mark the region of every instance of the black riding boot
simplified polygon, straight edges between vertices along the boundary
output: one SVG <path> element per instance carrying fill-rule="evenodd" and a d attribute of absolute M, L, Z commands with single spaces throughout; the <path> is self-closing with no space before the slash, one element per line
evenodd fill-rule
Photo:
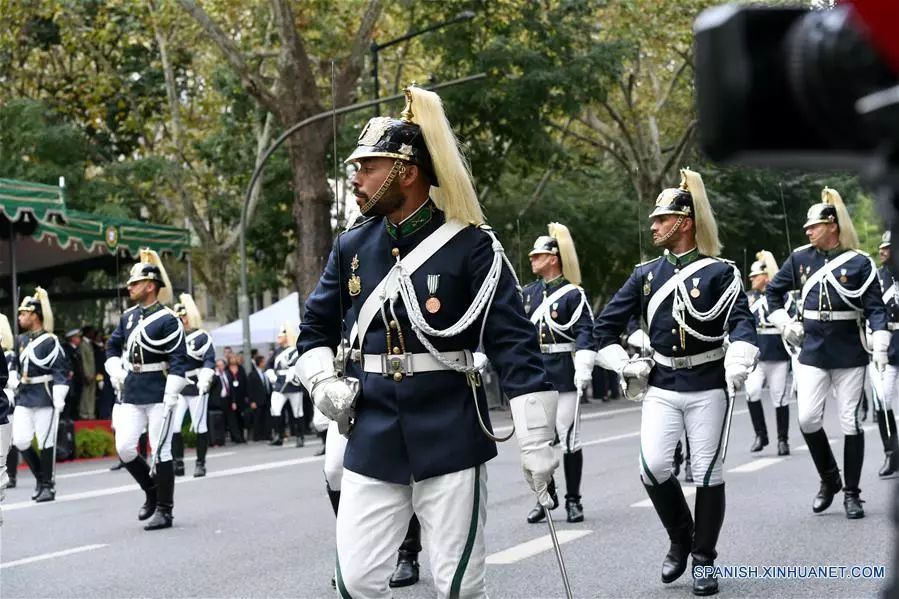
<path fill-rule="evenodd" d="M 196 453 L 197 459 L 195 464 L 194 477 L 202 477 L 206 475 L 206 468 L 205 463 L 208 444 L 208 432 L 206 433 L 198 433 L 196 439 Z"/>
<path fill-rule="evenodd" d="M 723 524 L 725 511 L 725 488 L 723 482 L 721 485 L 706 487 L 697 487 L 695 506 L 696 518 L 692 552 L 694 577 L 693 586 L 694 595 L 703 596 L 712 595 L 718 593 L 718 581 L 716 576 L 707 572 L 697 571 L 697 567 L 713 567 L 717 554 L 716 548 L 720 531 Z"/>
<path fill-rule="evenodd" d="M 304 417 L 302 416 L 296 419 L 296 447 L 300 448 L 304 447 L 305 443 L 305 424 Z"/>
<path fill-rule="evenodd" d="M 844 497 L 844 507 L 848 519 L 859 519 L 865 516 L 860 497 L 859 483 L 864 457 L 864 433 L 853 435 L 844 435 L 844 472 L 845 476 Z"/>
<path fill-rule="evenodd" d="M 532 524 L 543 521 L 546 516 L 546 511 L 542 505 L 538 502 L 527 515 L 527 522 Z M 552 478 L 548 486 L 548 491 L 553 503 L 551 509 L 555 509 L 558 507 L 559 503 L 554 480 Z"/>
<path fill-rule="evenodd" d="M 565 497 L 566 501 L 567 521 L 571 523 L 583 522 L 584 518 L 583 509 L 581 502 L 580 487 L 583 468 L 583 454 L 581 450 L 575 452 L 563 454 L 563 463 L 567 492 Z"/>
<path fill-rule="evenodd" d="M 31 471 L 35 479 L 35 489 L 31 497 L 32 500 L 36 499 L 41 491 L 41 460 L 36 450 L 30 445 L 26 450 L 21 451 L 21 455 Z"/>
<path fill-rule="evenodd" d="M 17 476 L 19 452 L 17 447 L 11 444 L 8 451 L 6 459 L 6 463 L 8 479 L 7 488 L 15 488 L 17 483 Z"/>
<path fill-rule="evenodd" d="M 174 480 L 173 461 L 166 461 L 164 462 L 159 462 L 156 466 L 155 480 L 157 489 L 157 503 L 155 512 L 150 520 L 144 527 L 145 530 L 154 530 L 172 527 L 173 518 L 172 514 L 173 506 Z"/>
<path fill-rule="evenodd" d="M 826 434 L 823 428 L 811 433 L 803 433 L 812 458 L 821 479 L 820 489 L 813 502 L 813 513 L 821 513 L 830 506 L 834 497 L 842 488 L 842 482 L 838 468 Z"/>
<path fill-rule="evenodd" d="M 752 452 L 760 452 L 769 442 L 763 407 L 761 401 L 748 401 L 747 403 L 754 431 L 756 436 L 750 450 Z"/>
<path fill-rule="evenodd" d="M 778 456 L 790 455 L 790 451 L 788 438 L 789 436 L 789 406 L 785 405 L 776 408 L 776 418 L 778 442 Z"/>
<path fill-rule="evenodd" d="M 687 565 L 687 558 L 690 552 L 693 535 L 694 524 L 689 508 L 678 480 L 673 476 L 666 481 L 658 485 L 644 485 L 655 510 L 668 534 L 670 542 L 669 550 L 663 561 L 661 573 L 661 579 L 663 583 L 670 583 L 678 579 L 685 572 Z"/>
<path fill-rule="evenodd" d="M 408 527 L 406 536 L 399 549 L 396 568 L 389 582 L 390 587 L 395 588 L 409 586 L 419 582 L 419 570 L 418 555 L 421 550 L 421 528 L 417 516 L 413 514 Z"/>
<path fill-rule="evenodd" d="M 899 468 L 899 434 L 897 434 L 895 417 L 893 410 L 887 410 L 886 412 L 878 411 L 878 426 L 884 449 L 885 459 L 883 465 L 877 474 L 882 477 L 886 477 L 896 473 Z"/>
<path fill-rule="evenodd" d="M 317 434 L 321 441 L 321 448 L 315 452 L 314 456 L 320 456 L 325 454 L 326 450 L 326 446 L 327 430 L 317 433 Z"/>
<path fill-rule="evenodd" d="M 138 452 L 140 456 L 147 460 L 149 453 L 149 443 L 148 432 L 144 431 L 140 436 L 138 442 Z"/>
<path fill-rule="evenodd" d="M 273 418 L 272 423 L 273 438 L 269 445 L 275 446 L 279 446 L 283 445 L 284 427 L 284 419 L 283 414 Z"/>
<path fill-rule="evenodd" d="M 179 431 L 172 434 L 172 443 L 171 447 L 174 465 L 174 474 L 177 476 L 183 476 L 185 473 L 183 457 L 184 455 L 184 447 L 182 435 Z"/>
<path fill-rule="evenodd" d="M 54 461 L 54 447 L 42 449 L 40 455 L 41 479 L 41 488 L 39 494 L 34 499 L 36 503 L 55 501 Z"/>
<path fill-rule="evenodd" d="M 336 517 L 338 513 L 341 492 L 339 490 L 335 491 L 331 489 L 326 482 L 326 487 L 329 499 L 331 503 L 335 516 Z"/>
<path fill-rule="evenodd" d="M 125 469 L 129 472 L 145 493 L 145 503 L 139 508 L 138 519 L 142 521 L 151 517 L 156 509 L 157 503 L 157 489 L 155 484 L 150 475 L 150 467 L 142 457 L 138 456 L 133 460 L 124 464 Z"/>

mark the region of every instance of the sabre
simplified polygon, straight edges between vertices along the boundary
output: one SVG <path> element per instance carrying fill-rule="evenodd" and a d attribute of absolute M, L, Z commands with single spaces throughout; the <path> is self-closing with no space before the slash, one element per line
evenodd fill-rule
<path fill-rule="evenodd" d="M 569 452 L 572 452 L 572 447 L 578 437 L 579 421 L 580 408 L 582 399 L 585 391 L 579 387 L 577 390 L 576 404 L 574 412 L 574 420 L 572 428 L 569 431 L 568 437 L 566 440 L 566 444 Z"/>
<path fill-rule="evenodd" d="M 879 404 L 884 412 L 885 413 L 887 408 L 884 402 L 884 398 L 879 397 L 877 392 L 877 388 L 873 381 L 870 384 L 873 397 L 874 395 L 875 405 Z M 884 418 L 886 421 L 886 426 L 889 437 L 892 437 L 895 431 L 891 430 L 890 421 L 888 418 Z M 881 378 L 881 383 L 882 385 L 883 377 L 882 373 L 879 373 Z"/>
<path fill-rule="evenodd" d="M 722 444 L 722 463 L 724 463 L 726 457 L 732 420 L 734 406 L 735 400 L 736 390 L 728 386 L 727 393 L 727 399 L 728 403 Z"/>
<path fill-rule="evenodd" d="M 547 509 L 546 520 L 549 528 L 550 534 L 564 587 L 566 596 L 567 599 L 573 599 L 570 584 L 563 558 L 560 545 L 551 515 Z"/>
<path fill-rule="evenodd" d="M 160 455 L 163 442 L 167 438 L 173 417 L 174 407 L 166 407 L 166 412 L 160 431 L 160 433 L 157 444 L 153 448 L 154 455 L 153 462 L 150 472 L 151 477 L 155 476 L 156 468 L 157 465 L 160 460 Z"/>

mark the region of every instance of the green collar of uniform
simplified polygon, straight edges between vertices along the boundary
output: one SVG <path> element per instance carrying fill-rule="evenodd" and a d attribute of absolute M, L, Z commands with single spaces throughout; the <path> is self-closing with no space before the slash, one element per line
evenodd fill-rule
<path fill-rule="evenodd" d="M 27 333 L 29 339 L 33 340 L 44 334 L 46 332 L 42 327 L 34 331 L 31 331 Z"/>
<path fill-rule="evenodd" d="M 433 218 L 434 206 L 432 202 L 428 200 L 414 212 L 409 216 L 399 223 L 395 225 L 391 223 L 385 217 L 385 227 L 388 234 L 391 238 L 396 239 L 408 236 L 420 230 Z"/>
<path fill-rule="evenodd" d="M 694 247 L 693 249 L 679 256 L 676 255 L 668 250 L 665 250 L 664 256 L 667 261 L 673 265 L 678 266 L 683 266 L 699 258 L 699 252 L 697 247 Z"/>
<path fill-rule="evenodd" d="M 833 258 L 843 253 L 845 250 L 838 244 L 837 246 L 829 250 L 821 250 L 816 248 L 817 252 L 822 255 L 829 259 Z"/>
<path fill-rule="evenodd" d="M 550 289 L 558 287 L 567 282 L 563 275 L 559 275 L 550 281 L 544 280 L 543 282 L 546 289 Z"/>
<path fill-rule="evenodd" d="M 141 306 L 140 311 L 141 309 L 141 314 L 145 316 L 154 313 L 159 310 L 163 308 L 162 304 L 157 301 L 153 304 L 147 307 Z"/>

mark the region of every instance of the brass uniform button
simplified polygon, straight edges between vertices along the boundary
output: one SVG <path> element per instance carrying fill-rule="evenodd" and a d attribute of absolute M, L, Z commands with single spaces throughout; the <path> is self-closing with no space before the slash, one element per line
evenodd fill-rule
<path fill-rule="evenodd" d="M 398 355 L 401 353 L 401 349 L 400 348 L 395 346 L 392 350 L 393 354 Z"/>
<path fill-rule="evenodd" d="M 675 328 L 674 327 L 671 331 L 672 334 L 677 334 L 677 329 Z"/>
<path fill-rule="evenodd" d="M 403 374 L 400 372 L 395 372 L 393 375 L 393 380 L 396 382 L 401 382 L 403 378 Z"/>
<path fill-rule="evenodd" d="M 389 327 L 394 330 L 398 328 L 398 324 L 397 321 L 393 320 L 391 320 L 389 324 Z"/>
<path fill-rule="evenodd" d="M 678 352 L 678 347 L 676 346 L 672 346 L 672 351 L 676 352 L 677 350 Z"/>
<path fill-rule="evenodd" d="M 397 248 L 393 248 L 391 252 L 392 256 L 394 257 L 398 257 L 400 253 L 400 250 Z"/>

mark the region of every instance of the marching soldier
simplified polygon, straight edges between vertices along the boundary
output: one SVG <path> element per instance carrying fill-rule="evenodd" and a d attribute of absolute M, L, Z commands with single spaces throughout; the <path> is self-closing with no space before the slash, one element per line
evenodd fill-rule
<path fill-rule="evenodd" d="M 872 331 L 873 359 L 879 375 L 885 370 L 890 339 L 887 314 L 876 279 L 877 269 L 869 256 L 858 249 L 858 239 L 848 212 L 839 194 L 834 189 L 824 188 L 821 202 L 809 208 L 804 229 L 811 244 L 795 249 L 766 288 L 769 311 L 769 321 L 779 328 L 786 342 L 801 349 L 794 372 L 797 384 L 800 427 L 821 480 L 820 490 L 813 500 L 812 512 L 819 513 L 828 508 L 837 492 L 843 490 L 847 519 L 864 518 L 859 485 L 864 455 L 864 436 L 858 417 L 868 355 L 865 348 L 864 323 L 866 318 Z M 845 487 L 823 426 L 823 416 L 826 400 L 832 395 L 836 398 L 844 440 L 844 465 Z M 798 307 L 803 321 L 794 321 L 784 308 L 786 293 L 794 289 L 802 289 Z"/>
<path fill-rule="evenodd" d="M 33 498 L 37 503 L 55 500 L 55 444 L 59 417 L 65 407 L 65 399 L 68 392 L 67 379 L 69 366 L 62 348 L 57 339 L 52 333 L 53 317 L 48 295 L 42 288 L 36 286 L 34 295 L 24 297 L 18 309 L 19 328 L 24 332 L 18 339 L 21 379 L 16 391 L 16 415 L 13 433 L 13 441 L 38 482 Z M 40 456 L 30 443 L 36 435 Z"/>
<path fill-rule="evenodd" d="M 145 501 L 139 510 L 138 520 L 150 520 L 143 529 L 154 530 L 171 527 L 173 518 L 174 472 L 171 449 L 171 442 L 174 429 L 172 413 L 186 384 L 187 359 L 182 323 L 172 311 L 163 305 L 172 299 L 172 288 L 165 270 L 155 250 L 140 251 L 140 262 L 132 267 L 127 284 L 130 299 L 137 305 L 126 310 L 108 341 L 105 367 L 120 400 L 115 429 L 117 451 L 126 468 L 145 493 Z M 137 452 L 138 441 L 144 428 L 148 429 L 152 452 L 152 468 Z"/>
<path fill-rule="evenodd" d="M 293 370 L 298 358 L 296 346 L 297 330 L 293 322 L 285 322 L 279 332 L 276 339 L 279 346 L 271 359 L 266 374 L 273 387 L 270 412 L 272 417 L 273 431 L 273 441 L 269 444 L 279 446 L 283 444 L 284 431 L 284 420 L 281 414 L 285 405 L 289 401 L 292 417 L 296 424 L 297 432 L 296 447 L 304 447 L 305 424 L 303 410 L 302 390 Z"/>
<path fill-rule="evenodd" d="M 720 252 L 717 228 L 700 174 L 684 169 L 680 187 L 662 191 L 650 216 L 653 244 L 666 250 L 663 256 L 637 266 L 629 278 L 597 318 L 594 332 L 599 348 L 597 363 L 622 375 L 628 398 L 637 398 L 645 392 L 642 409 L 640 462 L 642 482 L 667 532 L 672 545 L 662 564 L 662 583 L 671 583 L 686 570 L 687 558 L 692 552 L 694 570 L 693 593 L 700 596 L 718 593 L 717 578 L 695 567 L 713 565 L 717 556 L 716 545 L 724 518 L 725 500 L 722 455 L 729 406 L 735 391 L 741 387 L 757 360 L 756 333 L 738 269 L 730 262 L 717 258 Z M 685 428 L 696 482 L 695 524 L 678 481 L 672 471 L 673 453 Z M 642 317 L 654 351 L 653 358 L 629 357 L 616 341 L 632 316 Z M 731 341 L 726 351 L 722 344 L 728 336 Z"/>
<path fill-rule="evenodd" d="M 547 384 L 534 328 L 525 318 L 515 276 L 494 233 L 482 224 L 483 218 L 471 179 L 437 94 L 410 86 L 402 120 L 378 116 L 367 123 L 349 160 L 360 166 L 352 181 L 357 203 L 369 219 L 338 237 L 317 287 L 307 300 L 299 338 L 297 372 L 317 407 L 348 435 L 337 524 L 337 583 L 341 596 L 388 597 L 393 556 L 415 511 L 428 538 L 434 582 L 440 596 L 486 596 L 486 556 L 484 537 L 487 486 L 485 463 L 497 454 L 473 353 L 481 345 L 497 369 L 512 408 L 526 479 L 545 505 L 551 504 L 547 486 L 558 463 L 553 444 L 557 394 Z M 359 351 L 361 380 L 346 378 L 333 353 L 341 338 L 341 326 L 347 311 L 352 311 L 358 329 L 351 345 Z"/>
<path fill-rule="evenodd" d="M 888 363 L 882 378 L 882 385 L 878 383 L 876 372 L 871 372 L 873 365 L 869 365 L 869 374 L 873 378 L 865 388 L 873 388 L 875 392 L 874 402 L 880 436 L 883 444 L 885 456 L 884 462 L 878 473 L 882 477 L 890 476 L 899 470 L 899 436 L 897 432 L 893 406 L 899 393 L 899 340 L 899 336 L 893 334 L 891 338 L 888 353 Z M 891 249 L 891 231 L 886 231 L 879 246 L 879 254 L 881 265 L 878 274 L 882 290 L 882 298 L 889 316 L 888 330 L 895 331 L 899 326 L 899 295 L 896 290 L 899 285 L 889 268 Z"/>
<path fill-rule="evenodd" d="M 8 458 L 12 445 L 12 414 L 15 406 L 14 393 L 9 389 L 8 385 L 12 372 L 7 372 L 6 381 L 3 375 L 3 367 L 7 365 L 5 359 L 0 366 L 0 382 L 3 386 L 3 390 L 0 394 L 0 503 L 5 497 L 5 490 L 9 485 L 11 478 L 7 470 Z M 0 314 L 0 344 L 6 352 L 13 348 L 14 342 L 8 319 L 4 314 Z M 0 524 L 2 524 L 2 513 L 0 513 Z M 15 459 L 17 467 L 17 453 Z"/>
<path fill-rule="evenodd" d="M 566 509 L 568 522 L 582 522 L 584 518 L 580 492 L 583 462 L 579 431 L 579 404 L 581 393 L 590 385 L 595 359 L 594 343 L 592 337 L 593 315 L 586 294 L 580 286 L 581 279 L 578 259 L 573 241 L 566 226 L 552 222 L 548 227 L 548 235 L 538 237 L 529 255 L 532 271 L 541 278 L 523 288 L 524 311 L 537 328 L 544 367 L 550 380 L 559 393 L 559 400 L 556 421 L 556 433 L 563 449 L 563 466 L 566 482 Z M 547 515 L 539 501 L 526 517 L 529 523 L 541 522 Z M 559 503 L 552 487 L 553 505 Z"/>
<path fill-rule="evenodd" d="M 751 419 L 756 436 L 750 451 L 755 452 L 761 451 L 769 442 L 763 407 L 761 401 L 764 386 L 767 386 L 771 401 L 775 409 L 778 445 L 776 453 L 780 456 L 789 455 L 790 451 L 788 441 L 789 413 L 787 381 L 791 359 L 778 330 L 768 319 L 768 305 L 765 296 L 765 290 L 771 277 L 777 272 L 778 267 L 773 255 L 769 252 L 763 250 L 757 253 L 757 260 L 752 264 L 749 275 L 752 290 L 748 293 L 750 309 L 755 318 L 760 354 L 758 367 L 748 376 L 746 383 L 747 402 Z"/>
<path fill-rule="evenodd" d="M 185 347 L 187 355 L 186 376 L 188 383 L 181 392 L 174 414 L 173 426 L 172 449 L 174 461 L 174 472 L 176 476 L 184 476 L 184 465 L 183 461 L 184 449 L 181 428 L 185 415 L 189 409 L 191 420 L 191 430 L 196 433 L 196 459 L 194 477 L 202 477 L 206 475 L 205 461 L 208 445 L 207 406 L 209 389 L 214 376 L 215 352 L 210 335 L 202 328 L 203 324 L 198 308 L 190 295 L 185 293 L 179 296 L 179 303 L 174 306 L 174 311 L 182 323 L 185 335 Z"/>

